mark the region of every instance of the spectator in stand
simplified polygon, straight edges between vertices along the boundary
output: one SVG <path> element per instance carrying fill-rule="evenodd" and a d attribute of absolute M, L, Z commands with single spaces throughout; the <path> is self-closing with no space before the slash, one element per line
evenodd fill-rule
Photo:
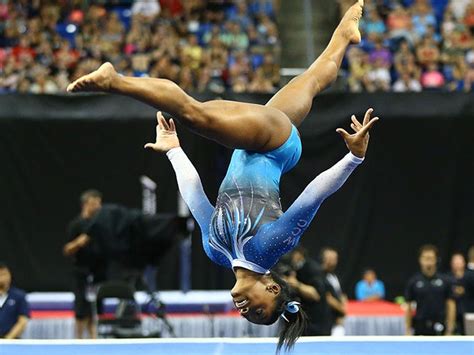
<path fill-rule="evenodd" d="M 383 58 L 378 58 L 373 65 L 372 69 L 367 75 L 367 79 L 369 83 L 368 86 L 368 92 L 377 91 L 388 92 L 391 88 L 391 77 L 389 67 L 386 63 Z"/>
<path fill-rule="evenodd" d="M 423 39 L 418 46 L 417 51 L 417 59 L 420 64 L 425 67 L 429 66 L 429 65 L 438 63 L 440 59 L 440 52 L 437 45 L 435 41 L 427 35 Z"/>
<path fill-rule="evenodd" d="M 433 11 L 431 7 L 427 2 L 423 1 L 417 1 L 411 8 L 413 29 L 415 37 L 419 39 L 423 38 L 427 34 L 429 25 L 434 27 L 437 25 L 436 18 Z"/>
<path fill-rule="evenodd" d="M 466 8 L 464 17 L 463 21 L 466 26 L 470 29 L 471 33 L 473 33 L 474 35 L 474 2 L 473 4 L 472 0 Z"/>
<path fill-rule="evenodd" d="M 385 287 L 383 282 L 377 279 L 377 275 L 373 269 L 366 269 L 363 273 L 362 279 L 356 284 L 355 291 L 356 299 L 359 301 L 374 301 L 381 300 L 385 298 Z"/>
<path fill-rule="evenodd" d="M 360 49 L 356 47 L 349 48 L 348 57 L 350 73 L 348 80 L 348 84 L 351 92 L 372 91 L 373 90 L 368 79 L 368 75 L 371 69 L 371 66 L 369 60 L 369 55 Z"/>
<path fill-rule="evenodd" d="M 389 13 L 387 20 L 387 24 L 389 32 L 389 37 L 395 39 L 403 38 L 408 41 L 412 44 L 414 43 L 412 32 L 412 20 L 410 15 L 408 11 L 398 3 L 394 5 L 394 10 Z"/>
<path fill-rule="evenodd" d="M 472 1 L 470 0 L 451 0 L 449 6 L 449 11 L 453 11 L 452 12 L 456 17 L 456 19 L 460 20 L 464 18 L 465 13 L 468 6 Z"/>
<path fill-rule="evenodd" d="M 11 286 L 12 280 L 10 269 L 5 263 L 0 262 L 0 338 L 9 339 L 15 339 L 20 338 L 27 325 L 30 314 L 25 292 L 21 290 Z"/>
<path fill-rule="evenodd" d="M 439 70 L 437 63 L 432 63 L 428 65 L 427 70 L 422 74 L 421 79 L 421 84 L 424 89 L 433 90 L 438 90 L 444 87 L 445 79 L 443 75 Z"/>
<path fill-rule="evenodd" d="M 270 79 L 266 78 L 263 70 L 260 66 L 256 71 L 253 78 L 248 87 L 249 92 L 256 93 L 266 93 L 274 91 L 273 85 Z"/>
<path fill-rule="evenodd" d="M 418 79 L 413 78 L 407 70 L 404 70 L 400 73 L 398 73 L 399 79 L 394 83 L 393 87 L 393 91 L 396 92 L 419 92 L 423 89 Z"/>
<path fill-rule="evenodd" d="M 386 26 L 383 20 L 375 8 L 371 8 L 368 12 L 368 15 L 363 17 L 361 28 L 364 33 L 370 38 L 378 38 L 383 37 L 386 31 Z"/>
<path fill-rule="evenodd" d="M 380 61 L 383 66 L 389 68 L 392 64 L 393 58 L 390 50 L 386 47 L 385 47 L 383 42 L 381 39 L 377 39 L 374 44 L 375 44 L 374 48 L 370 54 L 369 59 L 372 65 L 373 65 L 378 61 Z"/>

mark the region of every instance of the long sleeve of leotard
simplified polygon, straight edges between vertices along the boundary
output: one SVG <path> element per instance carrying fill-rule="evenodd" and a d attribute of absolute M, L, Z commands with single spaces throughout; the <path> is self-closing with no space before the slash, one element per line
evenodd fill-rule
<path fill-rule="evenodd" d="M 262 266 L 269 268 L 276 262 L 280 256 L 288 252 L 297 245 L 301 236 L 310 224 L 324 200 L 339 189 L 345 182 L 358 165 L 362 163 L 364 159 L 356 157 L 352 153 L 348 153 L 347 155 L 332 167 L 319 175 L 311 182 L 283 215 L 276 221 L 263 226 L 253 240 L 260 255 L 265 255 L 268 263 Z"/>
<path fill-rule="evenodd" d="M 200 227 L 203 233 L 207 235 L 210 221 L 214 208 L 205 193 L 199 175 L 197 171 L 187 156 L 181 148 L 174 148 L 167 152 L 167 156 L 171 163 L 175 172 L 178 185 L 181 195 Z"/>
<path fill-rule="evenodd" d="M 358 165 L 359 165 L 363 162 L 364 158 L 357 157 L 349 152 L 347 155 L 332 167 L 319 175 L 310 183 L 299 198 L 295 202 L 308 203 L 312 200 L 312 204 L 319 202 L 322 202 L 328 197 L 339 189 L 346 181 Z M 304 195 L 309 195 L 306 199 Z"/>

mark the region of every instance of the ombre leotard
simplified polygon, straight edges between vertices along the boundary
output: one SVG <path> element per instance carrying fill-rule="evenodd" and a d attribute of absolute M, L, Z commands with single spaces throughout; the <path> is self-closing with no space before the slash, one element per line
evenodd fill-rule
<path fill-rule="evenodd" d="M 240 150 L 234 151 L 226 176 L 221 185 L 215 207 L 211 205 L 203 190 L 198 173 L 181 148 L 172 149 L 167 154 L 174 168 L 181 194 L 201 229 L 203 247 L 209 258 L 216 263 L 229 268 L 241 267 L 263 274 L 276 264 L 281 256 L 294 248 L 314 217 L 322 202 L 341 187 L 353 171 L 363 160 L 349 153 L 335 165 L 314 179 L 286 212 L 282 211 L 279 195 L 280 177 L 295 166 L 300 159 L 302 148 L 297 129 L 293 126 L 290 136 L 284 144 L 275 150 L 263 153 Z"/>

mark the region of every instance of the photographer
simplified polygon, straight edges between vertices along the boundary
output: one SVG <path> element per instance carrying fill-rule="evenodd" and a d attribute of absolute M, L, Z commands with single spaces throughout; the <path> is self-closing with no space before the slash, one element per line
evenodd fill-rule
<path fill-rule="evenodd" d="M 288 259 L 288 266 L 284 273 L 284 278 L 301 300 L 301 302 L 308 315 L 308 326 L 303 334 L 306 336 L 323 336 L 331 334 L 331 328 L 330 309 L 326 299 L 327 285 L 321 268 L 315 260 L 308 258 L 306 250 L 302 247 L 298 247 L 289 254 Z"/>

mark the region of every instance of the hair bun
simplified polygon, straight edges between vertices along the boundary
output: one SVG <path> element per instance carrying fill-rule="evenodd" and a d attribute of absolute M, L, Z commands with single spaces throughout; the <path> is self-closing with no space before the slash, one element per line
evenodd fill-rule
<path fill-rule="evenodd" d="M 293 314 L 299 312 L 301 303 L 296 301 L 291 301 L 287 303 L 286 307 L 286 311 Z"/>

